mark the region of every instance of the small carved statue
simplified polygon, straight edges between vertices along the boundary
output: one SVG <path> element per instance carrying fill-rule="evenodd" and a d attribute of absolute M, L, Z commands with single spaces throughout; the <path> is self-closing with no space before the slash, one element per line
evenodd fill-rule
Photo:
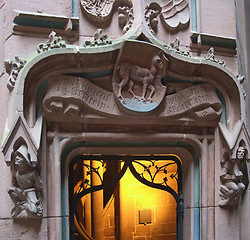
<path fill-rule="evenodd" d="M 219 204 L 221 206 L 231 205 L 235 205 L 239 204 L 239 201 L 242 194 L 245 189 L 245 185 L 242 181 L 243 177 L 243 174 L 241 170 L 242 161 L 243 161 L 245 155 L 245 151 L 246 151 L 244 147 L 240 146 L 237 150 L 236 157 L 236 159 L 226 159 L 228 160 L 222 162 L 221 164 L 223 168 L 223 173 L 220 177 L 221 181 L 223 185 L 221 185 L 220 189 L 221 195 L 220 193 L 221 200 Z"/>
<path fill-rule="evenodd" d="M 40 199 L 41 192 L 43 188 L 42 181 L 38 173 L 36 168 L 33 167 L 30 161 L 30 157 L 28 151 L 27 146 L 23 144 L 14 152 L 14 157 L 12 161 L 12 165 L 14 173 L 13 178 L 14 176 L 14 185 L 9 188 L 8 193 L 15 205 L 11 212 L 13 218 L 17 219 L 30 217 L 35 216 L 42 216 L 43 208 Z"/>

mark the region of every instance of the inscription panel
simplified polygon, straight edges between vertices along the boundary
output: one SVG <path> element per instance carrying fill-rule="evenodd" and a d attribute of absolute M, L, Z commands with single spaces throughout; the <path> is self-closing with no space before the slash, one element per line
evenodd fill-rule
<path fill-rule="evenodd" d="M 216 93 L 215 89 L 212 85 L 208 84 L 200 84 L 189 87 L 174 94 L 170 95 L 166 97 L 166 108 L 162 115 L 170 116 L 182 114 L 188 111 L 192 112 L 199 118 L 209 118 L 214 117 L 220 115 L 221 111 L 222 105 Z"/>
<path fill-rule="evenodd" d="M 58 116 L 64 117 L 68 117 L 75 120 L 83 117 L 85 108 L 88 108 L 97 111 L 97 112 L 114 116 L 122 116 L 122 112 L 117 106 L 122 103 L 115 100 L 114 94 L 96 85 L 87 79 L 69 76 L 59 76 L 49 80 L 48 88 L 43 101 L 44 114 L 58 118 Z M 192 86 L 179 91 L 171 95 L 165 96 L 159 107 L 160 111 L 158 117 L 173 118 L 180 118 L 184 117 L 204 121 L 209 121 L 217 118 L 220 116 L 222 109 L 222 105 L 217 95 L 214 87 L 209 84 L 205 83 Z M 152 115 L 148 115 L 148 117 L 156 117 L 152 111 Z M 127 110 L 124 114 L 130 114 Z M 140 114 L 139 110 L 136 114 Z"/>
<path fill-rule="evenodd" d="M 59 113 L 66 114 L 69 105 L 73 105 L 77 112 L 80 117 L 83 113 L 83 103 L 93 109 L 111 114 L 115 114 L 118 110 L 114 101 L 113 93 L 110 92 L 97 86 L 86 79 L 82 78 L 64 76 L 60 76 L 51 83 L 50 84 L 44 100 L 44 107 L 46 112 L 58 114 Z"/>

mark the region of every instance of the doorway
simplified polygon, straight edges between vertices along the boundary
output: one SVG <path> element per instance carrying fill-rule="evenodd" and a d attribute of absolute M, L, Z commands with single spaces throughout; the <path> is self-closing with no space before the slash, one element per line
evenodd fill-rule
<path fill-rule="evenodd" d="M 82 155 L 75 158 L 71 161 L 69 169 L 69 190 L 70 212 L 70 240 L 83 240 L 87 239 L 100 240 L 114 240 L 159 239 L 182 240 L 183 210 L 182 179 L 182 163 L 180 158 L 174 154 L 140 155 L 96 155 Z"/>

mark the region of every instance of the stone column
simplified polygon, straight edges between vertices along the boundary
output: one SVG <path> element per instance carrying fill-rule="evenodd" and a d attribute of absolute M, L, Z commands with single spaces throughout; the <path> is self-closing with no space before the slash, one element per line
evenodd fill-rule
<path fill-rule="evenodd" d="M 48 208 L 47 212 L 48 216 L 48 239 L 51 240 L 58 239 L 58 240 L 62 238 L 62 234 L 61 229 L 62 231 L 61 220 L 61 170 L 60 157 L 59 146 L 60 140 L 56 135 L 49 143 L 49 152 L 47 162 L 47 204 Z"/>
<path fill-rule="evenodd" d="M 202 142 L 203 146 L 203 154 L 201 157 L 201 170 L 200 168 L 201 174 L 201 188 L 200 186 L 201 192 L 201 239 L 203 240 L 207 240 L 208 238 L 208 225 L 207 227 L 208 219 L 208 211 L 207 207 L 208 207 L 207 201 L 208 195 L 207 193 L 208 189 L 208 179 L 207 181 L 208 175 L 208 145 L 207 136 L 207 131 L 205 128 L 203 132 L 204 138 Z"/>
<path fill-rule="evenodd" d="M 104 234 L 103 215 L 103 192 L 104 191 L 100 190 L 92 193 L 91 197 L 92 217 L 92 235 L 93 239 L 98 240 L 103 240 L 104 238 Z M 91 179 L 92 186 L 100 185 L 101 183 L 99 176 L 94 172 L 92 172 Z M 91 166 L 95 168 L 96 168 L 100 167 L 99 172 L 102 176 L 102 166 L 101 162 L 92 160 L 91 162 Z"/>

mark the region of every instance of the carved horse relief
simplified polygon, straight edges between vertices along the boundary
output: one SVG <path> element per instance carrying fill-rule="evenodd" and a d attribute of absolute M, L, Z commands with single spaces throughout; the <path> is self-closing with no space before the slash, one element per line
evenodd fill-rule
<path fill-rule="evenodd" d="M 130 41 L 131 42 L 125 42 L 118 57 L 118 59 L 113 77 L 113 87 L 115 94 L 124 107 L 133 111 L 140 112 L 148 112 L 154 109 L 159 105 L 165 94 L 166 88 L 161 83 L 161 79 L 166 73 L 166 66 L 168 62 L 163 53 L 163 52 L 149 44 L 144 43 L 139 46 L 138 43 Z M 129 48 L 128 45 L 132 45 Z"/>

